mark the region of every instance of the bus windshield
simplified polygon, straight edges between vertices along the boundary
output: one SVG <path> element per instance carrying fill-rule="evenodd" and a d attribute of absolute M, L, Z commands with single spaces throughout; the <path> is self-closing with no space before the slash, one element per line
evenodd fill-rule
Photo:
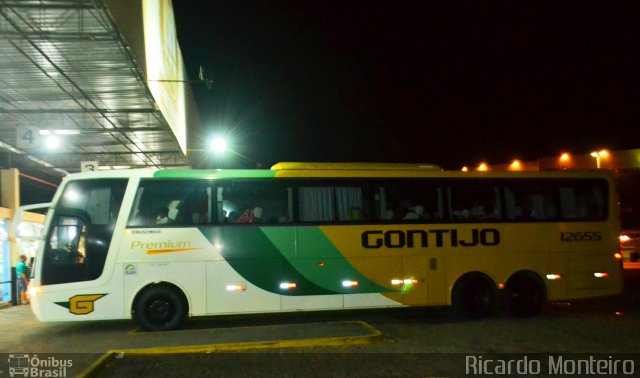
<path fill-rule="evenodd" d="M 102 272 L 126 186 L 127 180 L 102 179 L 104 180 L 77 181 L 69 183 L 65 188 L 54 210 L 54 215 L 46 239 L 42 267 L 42 284 L 54 284 L 93 280 L 98 278 Z"/>

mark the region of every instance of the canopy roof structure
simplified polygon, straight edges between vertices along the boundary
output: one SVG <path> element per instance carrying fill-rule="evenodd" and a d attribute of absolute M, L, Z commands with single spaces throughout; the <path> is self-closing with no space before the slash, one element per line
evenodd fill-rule
<path fill-rule="evenodd" d="M 114 168 L 171 167 L 185 166 L 189 164 L 185 154 L 150 92 L 142 70 L 124 36 L 118 29 L 104 1 L 98 0 L 24 0 L 18 1 L 0 0 L 0 151 L 7 156 L 13 166 L 35 168 L 50 175 L 61 176 L 80 170 L 82 161 L 96 161 L 102 167 Z M 58 138 L 58 149 L 49 148 L 52 137 Z"/>

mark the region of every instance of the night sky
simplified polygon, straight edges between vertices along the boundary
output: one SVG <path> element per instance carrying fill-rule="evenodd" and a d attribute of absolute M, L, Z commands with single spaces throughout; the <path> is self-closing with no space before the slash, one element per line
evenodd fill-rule
<path fill-rule="evenodd" d="M 534 1 L 480 2 L 326 1 L 203 1 L 173 0 L 179 41 L 190 79 L 196 79 L 200 64 L 214 84 L 211 90 L 195 83 L 193 87 L 204 126 L 202 137 L 218 132 L 232 133 L 236 142 L 232 149 L 250 158 L 226 162 L 229 167 L 250 167 L 255 159 L 265 167 L 279 161 L 429 162 L 451 169 L 481 162 L 504 163 L 516 158 L 531 160 L 563 152 L 586 153 L 596 148 L 623 149 L 640 148 L 638 127 L 640 118 L 640 2 Z"/>

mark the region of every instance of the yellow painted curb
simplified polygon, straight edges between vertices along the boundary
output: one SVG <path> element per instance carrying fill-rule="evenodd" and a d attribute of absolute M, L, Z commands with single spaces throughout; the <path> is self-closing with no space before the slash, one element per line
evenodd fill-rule
<path fill-rule="evenodd" d="M 93 363 L 82 372 L 78 377 L 92 377 L 115 355 L 132 355 L 137 356 L 171 354 L 189 354 L 223 352 L 234 352 L 254 350 L 298 348 L 323 347 L 335 347 L 367 345 L 382 341 L 383 335 L 381 331 L 362 321 L 354 321 L 368 331 L 369 335 L 303 339 L 277 340 L 254 342 L 228 343 L 185 346 L 142 348 L 110 350 Z"/>
<path fill-rule="evenodd" d="M 113 355 L 113 352 L 107 352 L 91 364 L 80 373 L 77 377 L 83 378 L 87 378 L 95 376 L 100 370 L 108 361 Z"/>

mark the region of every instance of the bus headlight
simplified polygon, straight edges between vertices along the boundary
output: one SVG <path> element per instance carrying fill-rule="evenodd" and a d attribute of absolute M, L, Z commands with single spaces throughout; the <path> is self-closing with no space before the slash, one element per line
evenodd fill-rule
<path fill-rule="evenodd" d="M 43 291 L 41 286 L 31 286 L 31 284 L 28 288 L 28 295 L 29 293 L 30 297 L 34 297 L 37 295 L 41 294 Z"/>

